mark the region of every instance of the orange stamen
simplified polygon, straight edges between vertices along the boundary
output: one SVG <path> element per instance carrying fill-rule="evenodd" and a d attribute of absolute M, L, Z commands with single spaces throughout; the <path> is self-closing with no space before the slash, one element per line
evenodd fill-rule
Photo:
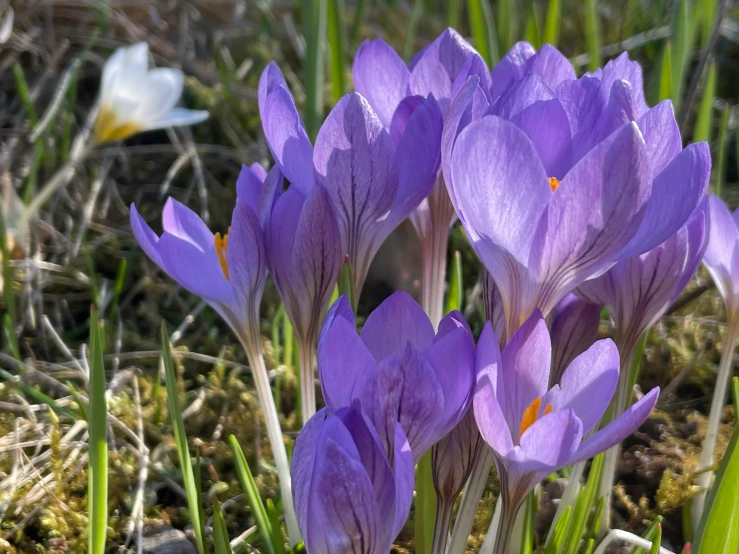
<path fill-rule="evenodd" d="M 553 177 L 549 177 L 548 179 L 550 187 L 553 192 L 556 191 L 560 183 L 560 182 L 557 178 Z"/>
<path fill-rule="evenodd" d="M 523 412 L 519 432 L 519 440 L 526 430 L 534 424 L 539 418 L 539 412 L 541 407 L 542 401 L 541 397 L 536 397 Z M 544 409 L 542 416 L 549 414 L 552 410 L 552 406 L 549 402 Z"/>
<path fill-rule="evenodd" d="M 214 235 L 214 243 L 220 266 L 224 275 L 227 280 L 230 280 L 227 258 L 226 256 L 228 245 L 228 232 L 223 236 L 223 238 L 219 232 Z"/>

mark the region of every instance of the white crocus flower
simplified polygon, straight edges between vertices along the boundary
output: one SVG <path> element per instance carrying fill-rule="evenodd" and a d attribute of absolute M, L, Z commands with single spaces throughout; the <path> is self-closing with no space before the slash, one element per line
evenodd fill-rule
<path fill-rule="evenodd" d="M 119 48 L 109 59 L 104 66 L 100 93 L 100 110 L 96 119 L 94 129 L 95 140 L 98 144 L 125 139 L 138 132 L 175 126 L 189 125 L 204 121 L 208 116 L 208 112 L 183 109 L 174 107 L 182 94 L 184 77 L 179 69 L 161 68 L 149 69 L 148 56 L 148 44 L 141 42 L 131 46 Z"/>

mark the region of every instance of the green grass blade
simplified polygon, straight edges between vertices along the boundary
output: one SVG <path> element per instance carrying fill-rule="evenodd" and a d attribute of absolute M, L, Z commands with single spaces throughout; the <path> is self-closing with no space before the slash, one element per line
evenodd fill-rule
<path fill-rule="evenodd" d="M 513 45 L 516 40 L 518 33 L 518 28 L 517 11 L 512 5 L 511 0 L 498 0 L 497 5 L 497 35 L 499 48 L 499 52 L 507 52 Z"/>
<path fill-rule="evenodd" d="M 461 310 L 463 303 L 463 279 L 461 253 L 456 250 L 451 261 L 449 288 L 448 289 L 445 307 L 445 314 L 455 310 Z"/>
<path fill-rule="evenodd" d="M 719 467 L 717 475 L 709 494 L 700 523 L 696 532 L 696 537 L 692 547 L 693 554 L 711 554 L 735 552 L 739 552 L 739 496 L 737 492 L 739 488 L 739 424 L 734 429 L 731 439 Z M 735 377 L 733 389 L 739 394 L 739 386 Z M 739 403 L 735 403 L 735 413 L 739 412 Z"/>
<path fill-rule="evenodd" d="M 424 11 L 424 0 L 413 0 L 413 4 L 407 29 L 403 50 L 403 55 L 406 60 L 410 59 L 414 53 L 415 39 L 417 28 Z"/>
<path fill-rule="evenodd" d="M 304 59 L 304 72 L 306 100 L 305 105 L 305 127 L 309 137 L 314 141 L 323 118 L 324 65 L 322 44 L 326 35 L 327 0 L 306 0 L 306 51 Z"/>
<path fill-rule="evenodd" d="M 732 383 L 732 394 L 734 406 L 735 421 L 739 423 L 739 377 L 734 377 Z"/>
<path fill-rule="evenodd" d="M 663 520 L 663 516 L 657 516 L 650 524 L 642 535 L 642 539 L 643 538 L 653 543 L 656 539 L 658 531 L 661 538 L 661 523 Z M 631 554 L 646 554 L 646 550 L 640 547 L 635 547 Z"/>
<path fill-rule="evenodd" d="M 536 507 L 537 503 L 536 497 L 533 490 L 528 496 L 525 502 L 525 507 L 523 527 L 523 533 L 521 547 L 521 554 L 533 554 L 536 539 L 535 524 Z"/>
<path fill-rule="evenodd" d="M 682 99 L 685 72 L 691 52 L 692 44 L 691 17 L 690 0 L 680 0 L 676 10 L 675 17 L 673 22 L 672 37 L 672 98 L 676 112 Z"/>
<path fill-rule="evenodd" d="M 230 542 L 228 538 L 228 534 L 224 517 L 222 512 L 220 503 L 217 498 L 213 498 L 213 505 L 214 510 L 213 517 L 213 539 L 215 554 L 232 554 L 232 550 L 230 546 Z"/>
<path fill-rule="evenodd" d="M 330 68 L 332 100 L 335 105 L 345 93 L 345 64 L 344 47 L 343 0 L 328 0 L 327 20 L 328 38 L 330 58 Z"/>
<path fill-rule="evenodd" d="M 13 324 L 10 314 L 6 313 L 3 318 L 3 334 L 13 357 L 20 362 L 22 362 L 22 358 L 15 333 L 15 327 Z"/>
<path fill-rule="evenodd" d="M 558 44 L 562 12 L 561 0 L 549 0 L 547 8 L 543 40 L 543 43 L 547 43 L 557 47 Z"/>
<path fill-rule="evenodd" d="M 272 523 L 261 500 L 258 489 L 244 454 L 235 436 L 230 434 L 229 441 L 237 474 L 241 487 L 253 516 L 260 534 L 263 540 L 266 549 L 269 554 L 277 554 L 278 550 L 274 541 L 274 531 L 272 528 Z"/>
<path fill-rule="evenodd" d="M 717 4 L 716 0 L 699 0 L 697 7 L 699 19 L 696 23 L 700 28 L 700 35 L 701 47 L 705 48 L 708 43 L 714 27 L 717 10 Z"/>
<path fill-rule="evenodd" d="M 535 1 L 530 4 L 530 9 L 528 17 L 526 21 L 524 32 L 524 40 L 530 43 L 535 48 L 538 50 L 541 46 L 542 42 L 542 35 L 541 20 L 538 9 L 538 5 Z"/>
<path fill-rule="evenodd" d="M 660 69 L 658 93 L 657 102 L 672 98 L 672 45 L 670 40 L 666 40 L 663 48 Z"/>
<path fill-rule="evenodd" d="M 101 330 L 96 313 L 93 307 L 90 322 L 90 362 L 89 393 L 88 446 L 89 465 L 88 474 L 88 553 L 93 554 L 104 554 L 107 534 L 108 502 L 108 478 L 107 421 L 106 391 Z"/>
<path fill-rule="evenodd" d="M 166 328 L 166 324 L 162 321 L 161 336 L 161 342 L 162 356 L 164 364 L 168 406 L 172 423 L 183 480 L 183 484 L 185 489 L 191 521 L 196 537 L 196 544 L 199 554 L 206 554 L 204 527 L 204 522 L 200 516 L 202 505 L 199 500 L 199 496 L 190 456 L 178 394 L 176 373 L 170 349 L 169 337 Z"/>
<path fill-rule="evenodd" d="M 22 68 L 18 62 L 15 62 L 12 67 L 12 71 L 18 96 L 31 125 L 34 126 L 38 123 L 38 116 L 31 96 L 29 87 Z"/>
<path fill-rule="evenodd" d="M 546 545 L 543 554 L 557 554 L 560 552 L 565 540 L 570 522 L 570 518 L 572 511 L 572 506 L 567 506 L 560 517 L 556 522 L 554 531 L 550 539 Z"/>
<path fill-rule="evenodd" d="M 722 197 L 725 179 L 726 169 L 728 127 L 730 115 L 730 108 L 727 104 L 722 111 L 716 148 L 717 161 L 715 166 L 714 181 L 715 193 L 718 197 Z"/>
<path fill-rule="evenodd" d="M 10 323 L 11 335 L 15 340 L 15 326 L 17 322 L 17 314 L 15 296 L 13 286 L 13 272 L 10 263 L 10 255 L 8 245 L 8 236 L 6 232 L 4 213 L 0 208 L 0 256 L 2 256 L 2 266 L 3 294 L 5 314 Z"/>
<path fill-rule="evenodd" d="M 693 138 L 693 142 L 705 141 L 710 142 L 711 138 L 711 128 L 713 117 L 713 103 L 715 95 L 717 75 L 717 66 L 715 62 L 711 62 L 708 70 L 701 100 Z"/>
<path fill-rule="evenodd" d="M 448 0 L 447 5 L 447 25 L 450 27 L 455 29 L 459 27 L 459 22 L 463 4 L 461 0 Z"/>
<path fill-rule="evenodd" d="M 594 457 L 591 467 L 587 483 L 578 496 L 575 506 L 570 526 L 567 534 L 567 538 L 563 552 L 571 554 L 575 554 L 582 538 L 588 517 L 596 498 L 597 493 L 604 460 L 604 452 Z"/>
<path fill-rule="evenodd" d="M 657 524 L 656 529 L 654 536 L 651 540 L 652 540 L 652 546 L 650 550 L 650 554 L 660 554 L 660 550 L 662 537 L 662 528 L 661 524 Z"/>
<path fill-rule="evenodd" d="M 600 33 L 597 12 L 597 0 L 585 0 L 585 30 L 586 42 L 588 47 L 589 57 L 589 71 L 594 71 L 600 67 L 602 63 L 600 51 L 601 51 L 600 37 Z"/>
<path fill-rule="evenodd" d="M 468 10 L 472 36 L 474 45 L 489 67 L 492 67 L 498 60 L 497 41 L 494 28 L 491 8 L 488 0 L 468 0 Z"/>
<path fill-rule="evenodd" d="M 414 523 L 415 551 L 419 554 L 429 554 L 432 549 L 437 507 L 437 498 L 432 475 L 431 451 L 429 450 L 421 459 L 417 466 L 416 475 L 416 489 Z"/>
<path fill-rule="evenodd" d="M 270 523 L 272 531 L 272 535 L 271 540 L 274 547 L 278 554 L 283 554 L 285 550 L 284 545 L 284 540 L 281 529 L 280 516 L 281 511 L 276 506 L 269 497 L 265 502 L 265 507 L 268 519 Z"/>
<path fill-rule="evenodd" d="M 647 329 L 642 335 L 635 348 L 629 375 L 628 391 L 633 391 L 635 385 L 638 379 L 640 371 L 642 359 L 643 357 L 646 344 L 649 335 L 650 329 Z M 629 394 L 627 406 L 631 406 L 631 394 Z"/>

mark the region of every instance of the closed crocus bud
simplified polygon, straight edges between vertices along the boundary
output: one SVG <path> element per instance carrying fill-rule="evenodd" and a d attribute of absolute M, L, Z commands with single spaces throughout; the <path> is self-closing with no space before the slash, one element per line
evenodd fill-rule
<path fill-rule="evenodd" d="M 471 334 L 458 313 L 451 314 L 442 320 L 436 335 L 428 317 L 411 296 L 404 292 L 396 292 L 387 299 L 368 317 L 362 330 L 358 335 L 346 298 L 340 298 L 327 315 L 319 343 L 318 366 L 324 398 L 328 406 L 335 409 L 359 400 L 363 409 L 380 430 L 389 428 L 389 422 L 399 421 L 407 436 L 416 461 L 459 422 L 469 405 L 474 375 L 475 345 Z M 387 446 L 393 437 L 385 436 L 383 440 Z"/>
<path fill-rule="evenodd" d="M 359 403 L 334 411 L 327 407 L 319 411 L 308 421 L 296 440 L 292 461 L 292 472 L 295 484 L 294 501 L 299 525 L 308 553 L 343 554 L 350 552 L 361 554 L 387 554 L 408 516 L 413 496 L 414 480 L 414 465 L 408 442 L 399 423 L 393 422 L 383 434 L 392 437 L 390 453 L 386 452 L 384 444 L 373 424 L 362 412 Z"/>
<path fill-rule="evenodd" d="M 141 42 L 131 46 L 119 48 L 107 61 L 104 67 L 99 97 L 100 110 L 94 125 L 94 137 L 98 144 L 125 139 L 139 132 L 161 128 L 195 124 L 204 121 L 208 116 L 208 112 L 188 110 L 174 107 L 182 95 L 184 76 L 180 70 L 168 68 L 149 69 L 149 52 L 147 43 Z"/>
<path fill-rule="evenodd" d="M 552 345 L 552 357 L 551 384 L 557 383 L 565 370 L 575 358 L 588 349 L 596 341 L 600 317 L 600 305 L 588 302 L 572 294 L 567 294 L 555 307 L 549 318 L 549 323 Z"/>

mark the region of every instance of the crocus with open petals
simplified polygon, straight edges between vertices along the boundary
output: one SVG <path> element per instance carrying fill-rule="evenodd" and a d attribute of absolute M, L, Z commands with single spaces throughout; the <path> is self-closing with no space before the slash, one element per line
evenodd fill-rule
<path fill-rule="evenodd" d="M 459 313 L 454 312 L 443 318 L 436 336 L 429 318 L 409 294 L 400 291 L 393 294 L 371 313 L 359 334 L 346 298 L 342 297 L 332 306 L 326 318 L 318 347 L 318 367 L 324 399 L 333 410 L 357 400 L 381 433 L 389 421 L 399 421 L 407 436 L 416 462 L 434 444 L 451 430 L 463 416 L 470 404 L 474 379 L 475 346 L 470 332 Z M 383 441 L 388 444 L 392 437 L 384 436 Z"/>
<path fill-rule="evenodd" d="M 208 111 L 195 111 L 174 107 L 182 94 L 184 79 L 183 73 L 179 69 L 163 68 L 149 69 L 149 49 L 145 41 L 131 46 L 119 48 L 106 62 L 103 71 L 99 100 L 100 108 L 94 126 L 94 136 L 98 144 L 125 139 L 139 132 L 161 128 L 195 124 L 204 121 L 208 116 Z"/>
<path fill-rule="evenodd" d="M 466 81 L 467 75 L 474 73 L 490 78 L 486 65 L 478 53 L 454 29 L 448 29 L 416 55 L 408 66 L 394 50 L 380 38 L 366 41 L 359 48 L 353 62 L 352 72 L 356 90 L 366 98 L 394 139 L 399 138 L 407 120 L 428 95 L 432 94 L 438 101 L 442 114 L 446 114 L 456 89 Z M 438 324 L 443 314 L 443 303 L 446 269 L 446 257 L 449 228 L 457 218 L 448 196 L 442 177 L 439 173 L 429 194 L 409 216 L 420 240 L 423 269 L 422 302 L 434 325 Z"/>
<path fill-rule="evenodd" d="M 489 322 L 485 326 L 478 342 L 477 361 L 477 385 L 474 397 L 474 410 L 478 426 L 484 439 L 493 450 L 495 463 L 501 482 L 502 520 L 496 552 L 504 552 L 519 507 L 528 493 L 541 479 L 560 468 L 591 457 L 622 441 L 646 419 L 657 401 L 659 390 L 654 389 L 618 418 L 590 436 L 583 438 L 598 424 L 615 391 L 619 372 L 619 355 L 614 343 L 609 339 L 599 341 L 575 359 L 565 371 L 559 384 L 549 387 L 551 356 L 550 336 L 542 314 L 537 309 L 524 323 L 500 353 L 498 341 Z"/>
<path fill-rule="evenodd" d="M 223 236 L 219 233 L 213 234 L 197 214 L 171 197 L 166 203 L 163 213 L 163 232 L 158 236 L 147 224 L 134 205 L 131 206 L 130 221 L 134 235 L 144 251 L 155 264 L 187 290 L 203 298 L 229 325 L 242 343 L 250 363 L 259 399 L 264 411 L 266 424 L 280 481 L 280 486 L 285 508 L 286 522 L 291 543 L 295 543 L 299 537 L 294 511 L 291 504 L 291 486 L 287 456 L 269 380 L 262 355 L 259 321 L 259 309 L 267 275 L 267 268 L 263 234 L 258 215 L 257 200 L 260 196 L 265 173 L 261 166 L 257 164 L 250 167 L 244 166 L 237 181 L 237 199 L 228 233 Z"/>
<path fill-rule="evenodd" d="M 293 453 L 292 468 L 295 483 L 294 498 L 299 526 L 304 538 L 307 551 L 312 553 L 343 554 L 350 552 L 361 554 L 387 554 L 408 516 L 413 496 L 414 480 L 414 465 L 409 445 L 402 428 L 398 421 L 389 422 L 389 429 L 381 434 L 356 404 L 333 411 L 327 407 L 316 413 L 307 423 L 298 436 Z M 386 452 L 381 435 L 392 436 L 390 453 Z"/>
<path fill-rule="evenodd" d="M 329 114 L 318 133 L 314 150 L 308 138 L 283 77 L 276 65 L 271 62 L 263 72 L 259 88 L 259 106 L 268 145 L 281 171 L 290 182 L 305 192 L 317 184 L 326 190 L 336 213 L 342 240 L 342 253 L 350 262 L 354 280 L 354 301 L 358 299 L 371 261 L 384 240 L 415 208 L 428 193 L 433 185 L 439 162 L 439 148 L 442 126 L 441 110 L 432 95 L 423 100 L 407 121 L 397 141 L 393 140 L 377 114 L 364 97 L 357 93 L 344 96 Z"/>

